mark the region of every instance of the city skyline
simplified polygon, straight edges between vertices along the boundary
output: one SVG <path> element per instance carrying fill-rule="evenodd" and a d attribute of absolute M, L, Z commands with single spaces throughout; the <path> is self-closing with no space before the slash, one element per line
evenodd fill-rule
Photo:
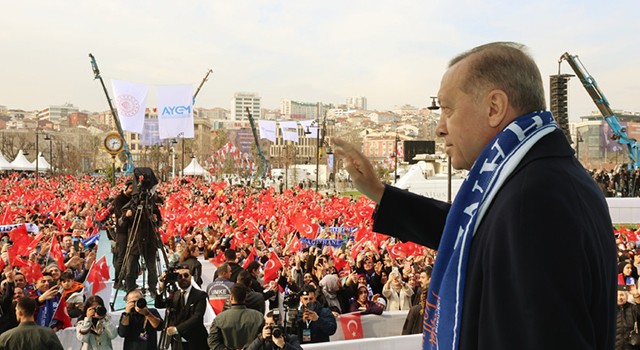
<path fill-rule="evenodd" d="M 383 1 L 317 2 L 253 1 L 242 0 L 231 3 L 179 3 L 167 1 L 115 2 L 81 2 L 70 7 L 45 1 L 9 3 L 2 5 L 7 14 L 0 32 L 0 45 L 5 53 L 0 66 L 0 106 L 33 110 L 69 102 L 82 109 L 96 112 L 109 110 L 100 82 L 94 81 L 88 54 L 94 54 L 112 98 L 111 78 L 153 85 L 189 83 L 196 89 L 209 68 L 214 70 L 196 98 L 195 107 L 228 109 L 235 92 L 254 92 L 262 97 L 262 108 L 277 109 L 282 99 L 341 104 L 350 96 L 366 96 L 369 109 L 384 111 L 405 104 L 426 108 L 437 93 L 441 76 L 453 56 L 474 46 L 493 41 L 516 41 L 526 44 L 540 68 L 548 98 L 549 75 L 558 73 L 558 58 L 566 51 L 580 58 L 616 110 L 640 111 L 640 70 L 636 66 L 640 51 L 636 35 L 640 28 L 635 16 L 640 5 L 630 0 L 604 5 L 596 1 L 538 2 L 471 1 L 449 2 L 443 0 L 387 2 Z M 572 78 L 569 90 L 569 112 L 571 121 L 597 109 L 577 78 Z M 562 63 L 561 73 L 573 73 L 567 64 Z M 152 93 L 148 105 L 155 106 L 155 97 Z"/>

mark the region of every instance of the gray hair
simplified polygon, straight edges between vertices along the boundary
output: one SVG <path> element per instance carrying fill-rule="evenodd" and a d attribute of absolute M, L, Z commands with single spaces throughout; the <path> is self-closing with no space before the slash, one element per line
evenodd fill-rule
<path fill-rule="evenodd" d="M 529 54 L 525 45 L 512 42 L 495 42 L 476 47 L 453 58 L 449 64 L 449 68 L 465 59 L 469 59 L 469 69 L 467 78 L 463 85 L 463 91 L 468 94 L 472 93 L 477 97 L 491 89 L 499 89 L 505 92 L 509 98 L 510 104 L 521 114 L 525 114 L 546 109 L 546 105 L 542 80 L 540 72 L 535 62 Z"/>

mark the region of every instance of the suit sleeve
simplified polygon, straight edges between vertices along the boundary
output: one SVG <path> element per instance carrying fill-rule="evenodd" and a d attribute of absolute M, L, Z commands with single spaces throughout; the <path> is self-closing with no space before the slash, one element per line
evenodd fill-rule
<path fill-rule="evenodd" d="M 386 184 L 385 189 L 380 203 L 377 207 L 374 216 L 373 231 L 396 237 L 404 241 L 410 241 L 434 249 L 438 248 L 444 227 L 450 204 L 415 194 Z"/>

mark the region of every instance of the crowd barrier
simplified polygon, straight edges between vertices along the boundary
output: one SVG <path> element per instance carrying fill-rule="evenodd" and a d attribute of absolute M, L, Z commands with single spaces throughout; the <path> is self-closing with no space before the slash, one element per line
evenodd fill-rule
<path fill-rule="evenodd" d="M 386 311 L 381 315 L 362 315 L 360 318 L 360 322 L 364 338 L 372 338 L 398 336 L 402 334 L 402 330 L 408 311 Z M 334 335 L 330 337 L 331 342 L 345 339 L 341 320 L 342 316 L 337 318 L 337 329 Z M 361 327 L 357 324 L 350 325 L 350 331 L 359 331 L 354 327 Z"/>
<path fill-rule="evenodd" d="M 422 339 L 422 334 L 415 334 L 417 335 L 398 336 L 379 338 L 367 338 L 351 340 L 333 341 L 326 343 L 310 344 L 302 346 L 304 350 L 340 349 L 341 350 L 361 350 L 365 349 L 370 350 L 396 350 L 417 349 L 421 349 Z"/>
<path fill-rule="evenodd" d="M 640 223 L 640 198 L 606 198 L 611 218 L 613 224 L 632 223 Z"/>

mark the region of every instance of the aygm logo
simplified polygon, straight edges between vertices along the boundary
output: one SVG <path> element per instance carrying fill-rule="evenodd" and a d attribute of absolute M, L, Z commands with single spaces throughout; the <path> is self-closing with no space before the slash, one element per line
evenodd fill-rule
<path fill-rule="evenodd" d="M 165 106 L 162 111 L 161 116 L 166 117 L 188 117 L 191 113 L 191 106 Z"/>

